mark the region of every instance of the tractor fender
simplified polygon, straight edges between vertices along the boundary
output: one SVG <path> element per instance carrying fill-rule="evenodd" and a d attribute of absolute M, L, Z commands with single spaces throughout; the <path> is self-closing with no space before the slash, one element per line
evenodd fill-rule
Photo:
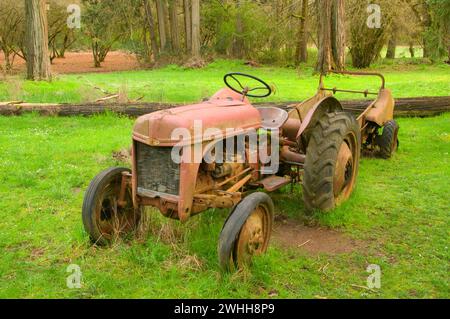
<path fill-rule="evenodd" d="M 388 89 L 381 89 L 378 97 L 372 108 L 370 109 L 366 115 L 366 120 L 376 123 L 377 125 L 381 127 L 389 121 L 393 120 L 394 113 L 395 101 L 390 90 Z"/>
<path fill-rule="evenodd" d="M 331 96 L 327 96 L 315 104 L 308 112 L 302 122 L 296 137 L 297 141 L 300 139 L 307 129 L 313 127 L 321 117 L 323 114 L 330 113 L 336 111 L 343 111 L 343 108 L 340 102 L 336 98 Z M 307 143 L 304 146 L 306 152 L 306 147 Z M 305 139 L 308 140 L 308 138 Z"/>

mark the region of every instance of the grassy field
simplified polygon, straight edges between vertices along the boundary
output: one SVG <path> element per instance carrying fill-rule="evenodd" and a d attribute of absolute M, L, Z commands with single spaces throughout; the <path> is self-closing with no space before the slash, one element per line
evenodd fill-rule
<path fill-rule="evenodd" d="M 283 68 L 266 66 L 258 68 L 246 66 L 240 61 L 230 61 L 218 60 L 201 69 L 186 69 L 174 65 L 170 65 L 160 69 L 111 73 L 56 75 L 52 83 L 40 83 L 25 81 L 20 77 L 8 77 L 0 81 L 0 101 L 22 100 L 28 102 L 76 103 L 93 101 L 106 95 L 94 88 L 96 86 L 114 93 L 119 91 L 126 92 L 131 99 L 142 98 L 143 101 L 156 102 L 193 102 L 212 95 L 216 91 L 224 86 L 222 79 L 224 74 L 231 72 L 240 72 L 249 73 L 260 77 L 276 87 L 277 91 L 268 101 L 297 101 L 302 100 L 313 95 L 318 87 L 318 76 L 313 73 L 313 68 L 309 65 L 303 65 L 298 68 Z M 431 96 L 448 95 L 450 91 L 450 77 L 449 66 L 445 64 L 438 64 L 432 65 L 420 64 L 423 60 L 406 58 L 393 61 L 386 60 L 371 67 L 371 71 L 379 71 L 385 74 L 388 88 L 392 90 L 395 97 Z M 328 81 L 330 87 L 337 87 L 353 89 L 364 89 L 378 90 L 380 81 L 376 78 L 342 76 L 334 75 Z M 363 95 L 350 95 L 342 94 L 341 98 L 361 98 Z"/>
<path fill-rule="evenodd" d="M 247 297 L 302 298 L 426 298 L 449 298 L 449 238 L 450 114 L 424 119 L 400 119 L 400 150 L 392 160 L 362 159 L 356 192 L 350 200 L 331 213 L 315 216 L 314 227 L 331 228 L 360 244 L 350 253 L 309 253 L 299 248 L 283 249 L 275 243 L 270 247 L 267 255 L 257 259 L 251 270 L 231 275 L 218 271 L 216 247 L 219 232 L 227 215 L 225 211 L 209 211 L 183 225 L 162 218 L 150 211 L 148 235 L 134 242 L 121 242 L 110 248 L 92 248 L 82 226 L 80 211 L 84 192 L 90 180 L 101 170 L 118 164 L 111 152 L 128 147 L 133 120 L 108 114 L 102 116 L 61 118 L 28 115 L 21 117 L 0 117 L 0 298 L 30 297 L 35 298 L 77 297 L 88 298 L 130 297 L 135 298 Z M 51 84 L 23 83 L 27 99 L 37 101 L 41 92 L 47 92 L 44 100 L 80 100 L 80 87 L 86 77 L 113 90 L 126 77 L 130 91 L 137 96 L 141 88 L 148 86 L 148 99 L 153 100 L 161 80 L 166 87 L 185 82 L 180 90 L 165 90 L 161 98 L 180 101 L 200 98 L 202 83 L 211 82 L 211 91 L 220 86 L 220 78 L 225 70 L 219 66 L 211 66 L 203 71 L 184 71 L 177 68 L 109 75 L 65 76 Z M 449 74 L 444 67 L 434 67 L 433 72 L 388 74 L 388 82 L 398 95 L 436 95 L 447 94 Z M 280 95 L 287 99 L 296 99 L 310 93 L 315 86 L 309 75 L 298 75 L 295 70 L 258 69 L 255 73 L 271 80 L 280 79 Z M 294 223 L 304 224 L 304 212 L 300 188 L 291 193 L 286 189 L 273 195 L 278 215 L 284 216 Z M 382 266 L 381 290 L 366 290 L 366 268 L 370 263 Z M 81 290 L 66 288 L 67 267 L 71 264 L 79 265 L 83 274 Z M 428 84 L 407 94 L 402 90 L 427 78 Z M 293 76 L 294 83 L 287 85 Z M 178 94 L 192 88 L 188 93 Z"/>
<path fill-rule="evenodd" d="M 92 178 L 101 170 L 111 166 L 126 165 L 113 157 L 113 152 L 129 147 L 133 120 L 110 114 L 91 117 L 54 118 L 31 114 L 20 117 L 0 117 L 0 298 L 114 298 L 192 298 L 196 297 L 277 298 L 449 298 L 449 238 L 450 114 L 424 119 L 400 118 L 400 150 L 392 160 L 362 159 L 356 192 L 350 200 L 331 213 L 316 215 L 312 220 L 305 217 L 300 187 L 291 194 L 287 188 L 273 194 L 278 220 L 287 220 L 289 224 L 310 225 L 307 230 L 337 233 L 351 249 L 344 252 L 311 251 L 292 245 L 287 248 L 274 239 L 267 255 L 257 259 L 252 269 L 234 274 L 223 274 L 218 269 L 216 246 L 219 233 L 228 212 L 223 210 L 212 210 L 194 218 L 184 225 L 163 218 L 156 212 L 148 211 L 148 229 L 137 240 L 120 242 L 109 248 L 92 247 L 81 223 L 81 208 L 84 192 Z M 51 83 L 37 83 L 25 81 L 19 76 L 0 79 L 0 101 L 13 100 L 74 103 L 92 101 L 104 95 L 95 86 L 114 92 L 121 90 L 133 99 L 143 96 L 143 101 L 162 102 L 193 102 L 210 95 L 223 86 L 222 77 L 227 72 L 238 71 L 257 75 L 276 86 L 278 92 L 268 100 L 277 101 L 301 100 L 314 94 L 319 81 L 309 64 L 296 69 L 272 67 L 251 68 L 238 61 L 223 61 L 219 60 L 198 71 L 175 66 L 152 70 L 91 74 L 57 75 Z M 370 69 L 383 72 L 395 97 L 448 95 L 450 91 L 450 66 L 442 64 L 425 65 L 418 59 L 398 59 L 394 61 L 386 60 Z M 344 76 L 332 76 L 329 85 L 354 89 L 376 89 L 379 80 Z M 81 289 L 70 289 L 66 287 L 67 267 L 72 264 L 80 265 L 83 276 Z M 367 267 L 372 263 L 382 267 L 381 289 L 366 289 Z M 343 94 L 340 98 L 360 98 Z"/>

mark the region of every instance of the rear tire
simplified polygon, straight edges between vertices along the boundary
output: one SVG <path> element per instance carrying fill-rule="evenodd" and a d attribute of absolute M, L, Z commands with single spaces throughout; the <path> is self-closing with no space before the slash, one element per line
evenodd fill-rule
<path fill-rule="evenodd" d="M 85 194 L 82 210 L 82 218 L 85 230 L 95 244 L 106 245 L 115 239 L 127 235 L 137 229 L 141 216 L 141 210 L 133 207 L 131 188 L 127 187 L 124 198 L 126 203 L 123 207 L 118 206 L 118 202 L 120 191 L 123 172 L 131 172 L 128 168 L 116 167 L 105 170 L 97 175 L 91 182 Z"/>
<path fill-rule="evenodd" d="M 386 123 L 383 127 L 382 135 L 377 136 L 375 140 L 376 144 L 379 148 L 378 153 L 379 157 L 384 158 L 382 159 L 387 159 L 391 158 L 393 154 L 397 151 L 399 145 L 398 136 L 399 126 L 395 120 L 391 120 Z"/>
<path fill-rule="evenodd" d="M 250 264 L 253 257 L 265 253 L 269 244 L 270 237 L 272 230 L 274 205 L 271 199 L 266 193 L 257 192 L 249 195 L 237 204 L 226 221 L 219 237 L 218 249 L 219 263 L 222 270 L 227 271 L 231 271 L 242 268 Z"/>
<path fill-rule="evenodd" d="M 358 171 L 361 146 L 361 138 L 359 125 L 355 118 L 350 114 L 342 112 L 325 113 L 313 128 L 310 137 L 305 159 L 303 185 L 303 195 L 306 211 L 309 213 L 315 210 L 326 211 L 333 209 L 339 204 L 349 198 L 354 188 Z"/>

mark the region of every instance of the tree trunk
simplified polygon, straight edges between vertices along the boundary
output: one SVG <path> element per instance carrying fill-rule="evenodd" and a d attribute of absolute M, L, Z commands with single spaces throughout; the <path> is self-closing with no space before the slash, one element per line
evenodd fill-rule
<path fill-rule="evenodd" d="M 319 15 L 318 20 L 319 23 L 318 28 L 318 59 L 316 67 L 316 71 L 322 73 L 328 72 L 331 68 L 331 38 L 330 40 L 331 32 L 331 4 L 330 0 L 318 0 L 317 2 Z"/>
<path fill-rule="evenodd" d="M 450 64 L 450 43 L 448 46 L 448 59 L 447 63 Z"/>
<path fill-rule="evenodd" d="M 276 25 L 281 19 L 281 0 L 275 0 L 271 1 L 268 1 L 268 3 L 271 3 L 271 7 L 272 11 L 275 11 L 275 19 L 274 24 Z M 280 47 L 280 45 L 278 37 L 271 35 L 268 36 L 270 43 L 270 50 L 275 53 L 279 51 Z"/>
<path fill-rule="evenodd" d="M 395 59 L 396 53 L 396 48 L 397 44 L 396 37 L 394 34 L 389 38 L 387 51 L 386 56 L 387 59 Z"/>
<path fill-rule="evenodd" d="M 133 103 L 110 103 L 106 104 L 102 103 L 68 104 L 36 104 L 8 102 L 4 103 L 0 102 L 0 115 L 8 116 L 13 115 L 20 115 L 29 112 L 35 112 L 42 115 L 61 116 L 74 116 L 100 114 L 108 111 L 138 117 L 153 112 L 179 106 L 179 104 L 166 104 L 145 102 Z M 439 97 L 426 97 L 404 98 L 396 99 L 396 104 L 394 112 L 395 116 L 433 116 L 450 111 L 450 96 L 443 96 Z M 358 116 L 364 111 L 370 101 L 366 100 L 340 100 L 344 110 Z M 266 103 L 255 103 L 255 107 L 273 107 L 286 108 L 286 104 L 297 104 L 301 102 L 290 101 L 292 102 L 276 103 L 272 102 Z"/>
<path fill-rule="evenodd" d="M 13 64 L 11 61 L 11 50 L 9 50 L 9 48 L 5 46 L 2 46 L 1 50 L 3 51 L 5 62 L 5 70 L 8 74 L 12 69 Z M 0 69 L 1 71 L 1 67 Z"/>
<path fill-rule="evenodd" d="M 191 15 L 191 11 L 190 0 L 185 0 L 183 1 L 184 9 L 184 14 L 185 32 L 185 36 L 186 52 L 191 52 L 192 40 L 192 28 Z"/>
<path fill-rule="evenodd" d="M 242 37 L 243 33 L 243 25 L 241 11 L 241 0 L 237 0 L 236 5 L 236 23 L 235 28 L 236 28 L 233 41 L 233 55 L 235 58 L 242 59 L 244 55 L 244 45 Z"/>
<path fill-rule="evenodd" d="M 8 74 L 12 69 L 12 65 L 10 59 L 10 55 L 8 54 L 4 54 L 5 60 L 5 70 Z"/>
<path fill-rule="evenodd" d="M 98 43 L 94 42 L 92 44 L 92 49 L 94 60 L 94 67 L 96 68 L 100 68 L 101 66 L 100 55 Z"/>
<path fill-rule="evenodd" d="M 156 60 L 159 54 L 159 49 L 158 47 L 154 20 L 151 8 L 151 5 L 148 0 L 144 0 L 145 11 L 146 11 L 147 24 L 150 36 L 152 51 L 154 57 Z"/>
<path fill-rule="evenodd" d="M 196 59 L 200 59 L 201 57 L 200 46 L 200 1 L 198 0 L 192 0 L 192 53 L 192 57 Z"/>
<path fill-rule="evenodd" d="M 332 5 L 332 19 L 331 38 L 332 56 L 334 64 L 334 69 L 339 70 L 343 70 L 345 67 L 345 51 L 346 47 L 345 28 L 345 5 L 344 0 L 333 0 Z"/>
<path fill-rule="evenodd" d="M 423 3 L 424 9 L 424 13 L 423 24 L 425 31 L 428 31 L 431 27 L 432 23 L 432 19 L 430 13 L 430 8 L 427 2 L 425 0 Z M 432 54 L 432 48 L 430 48 L 430 44 L 427 38 L 426 34 L 423 38 L 423 57 L 426 58 L 430 58 Z"/>
<path fill-rule="evenodd" d="M 5 54 L 5 70 L 8 74 L 10 72 L 12 68 L 9 56 L 6 56 Z"/>
<path fill-rule="evenodd" d="M 412 59 L 413 58 L 415 57 L 415 51 L 414 44 L 415 43 L 411 42 L 409 44 L 409 51 Z"/>
<path fill-rule="evenodd" d="M 68 33 L 66 33 L 64 37 L 63 45 L 62 46 L 59 52 L 57 52 L 57 57 L 60 58 L 65 58 L 65 53 L 69 47 L 73 44 L 74 44 L 75 40 L 74 38 L 72 39 L 70 39 L 70 37 Z"/>
<path fill-rule="evenodd" d="M 448 25 L 447 28 L 447 30 L 444 40 L 447 44 L 447 55 L 448 61 L 447 59 L 446 63 L 450 64 L 450 25 Z"/>
<path fill-rule="evenodd" d="M 306 63 L 308 58 L 307 43 L 308 45 L 308 29 L 307 31 L 308 23 L 308 8 L 309 0 L 302 0 L 302 7 L 299 28 L 299 38 L 297 50 L 296 59 L 297 64 L 300 63 Z"/>
<path fill-rule="evenodd" d="M 172 46 L 172 40 L 170 26 L 170 17 L 167 2 L 167 0 L 164 0 L 160 3 L 162 3 L 162 5 L 164 16 L 164 25 L 167 42 L 166 43 L 167 50 L 171 51 L 173 47 Z"/>
<path fill-rule="evenodd" d="M 157 9 L 158 27 L 159 32 L 160 44 L 161 51 L 165 51 L 167 48 L 167 39 L 165 23 L 166 18 L 165 17 L 163 4 L 164 0 L 156 0 Z"/>
<path fill-rule="evenodd" d="M 169 0 L 169 6 L 170 26 L 171 34 L 172 46 L 174 53 L 178 54 L 180 50 L 180 40 L 178 31 L 178 16 L 177 12 L 178 8 L 178 0 Z"/>
<path fill-rule="evenodd" d="M 394 22 L 392 25 L 390 38 L 389 38 L 388 42 L 388 46 L 386 56 L 387 59 L 395 59 L 396 55 L 397 39 L 397 35 L 398 29 L 397 31 L 397 27 Z"/>
<path fill-rule="evenodd" d="M 27 73 L 27 78 L 31 80 L 51 80 L 50 61 L 48 49 L 48 30 L 46 12 L 46 2 L 43 0 L 25 0 L 26 27 Z"/>

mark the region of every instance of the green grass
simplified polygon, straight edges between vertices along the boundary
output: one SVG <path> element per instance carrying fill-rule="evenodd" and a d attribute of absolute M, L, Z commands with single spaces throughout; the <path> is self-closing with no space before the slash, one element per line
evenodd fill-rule
<path fill-rule="evenodd" d="M 21 100 L 29 102 L 75 103 L 92 101 L 105 95 L 92 87 L 97 86 L 112 92 L 116 92 L 120 89 L 125 90 L 132 100 L 143 96 L 143 101 L 156 102 L 193 102 L 209 96 L 224 86 L 222 79 L 225 73 L 236 71 L 249 73 L 260 77 L 277 88 L 277 93 L 266 101 L 296 101 L 305 99 L 313 95 L 318 88 L 318 76 L 314 74 L 311 65 L 302 65 L 299 69 L 290 68 L 268 67 L 254 68 L 244 65 L 239 61 L 218 60 L 201 69 L 186 69 L 174 65 L 170 65 L 160 69 L 110 73 L 61 75 L 55 77 L 52 83 L 23 81 L 19 76 L 0 81 L 0 101 Z M 399 59 L 395 61 L 386 60 L 374 66 L 371 71 L 377 70 L 385 74 L 387 82 L 387 87 L 393 91 L 394 97 L 433 96 L 448 95 L 450 91 L 450 77 L 449 66 L 444 64 L 429 65 L 421 64 L 421 60 L 407 59 Z M 363 90 L 368 89 L 377 90 L 380 81 L 376 78 L 341 76 L 332 76 L 328 82 L 330 87 L 337 87 Z M 362 98 L 362 95 L 355 95 L 343 94 L 341 98 Z"/>
<path fill-rule="evenodd" d="M 82 225 L 80 212 L 84 192 L 89 182 L 100 170 L 117 164 L 110 154 L 129 145 L 133 120 L 109 114 L 91 117 L 72 117 L 68 118 L 40 117 L 32 114 L 21 117 L 0 117 L 0 298 L 54 298 L 65 297 L 98 298 L 120 297 L 129 298 L 253 297 L 260 298 L 275 294 L 276 298 L 313 298 L 317 297 L 340 298 L 449 298 L 449 238 L 450 114 L 424 119 L 400 119 L 400 150 L 392 160 L 362 159 L 357 188 L 350 200 L 333 212 L 314 217 L 321 226 L 328 226 L 364 243 L 364 247 L 352 253 L 333 255 L 312 255 L 295 250 L 284 250 L 271 245 L 267 255 L 257 259 L 251 270 L 232 275 L 224 275 L 218 270 L 216 247 L 217 239 L 227 211 L 210 211 L 191 219 L 185 226 L 152 214 L 149 238 L 142 242 L 122 242 L 111 248 L 92 248 Z M 300 188 L 291 194 L 286 190 L 273 194 L 278 213 L 302 221 L 304 212 Z M 163 74 L 186 74 L 186 87 L 192 86 L 197 72 L 177 70 L 172 73 L 165 70 L 126 73 L 129 82 L 138 87 L 155 74 L 161 80 Z M 372 291 L 357 287 L 366 285 L 366 266 L 377 263 L 382 269 L 381 289 Z M 81 290 L 66 288 L 67 267 L 71 264 L 79 265 L 83 274 Z M 112 75 L 88 75 L 92 79 L 112 87 Z M 286 83 L 295 71 L 273 72 Z M 179 100 L 194 98 L 196 93 L 178 97 Z M 210 80 L 215 72 L 208 68 L 206 72 Z M 408 81 L 399 75 L 397 79 L 406 85 Z M 61 81 L 76 81 L 76 75 Z M 173 75 L 166 82 L 171 84 L 177 77 Z M 307 83 L 307 79 L 296 79 L 297 83 Z M 257 70 L 267 77 L 273 73 Z M 441 77 L 449 77 L 441 70 Z M 217 78 L 223 73 L 221 68 Z"/>

